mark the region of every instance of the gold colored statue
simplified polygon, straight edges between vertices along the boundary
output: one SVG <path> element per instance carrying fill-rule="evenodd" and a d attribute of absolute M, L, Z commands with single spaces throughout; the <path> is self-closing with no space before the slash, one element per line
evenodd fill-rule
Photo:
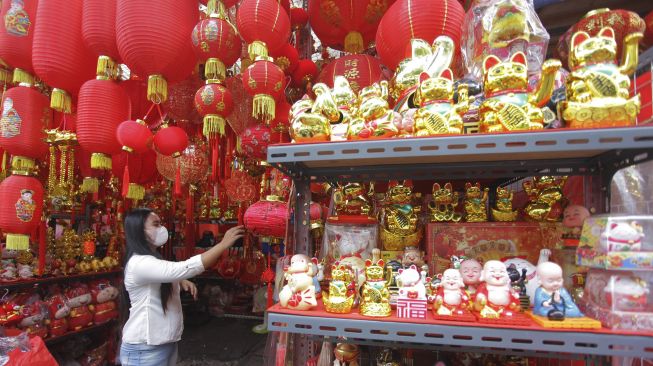
<path fill-rule="evenodd" d="M 311 142 L 330 141 L 331 129 L 329 120 L 323 114 L 312 112 L 313 102 L 307 95 L 292 105 L 289 116 L 290 122 L 290 135 L 294 142 L 298 143 Z"/>
<path fill-rule="evenodd" d="M 533 221 L 546 222 L 554 222 L 558 221 L 562 215 L 566 201 L 563 195 L 563 188 L 568 176 L 564 176 L 559 179 L 551 176 L 544 176 L 540 177 L 534 177 L 532 181 L 527 181 L 523 183 L 523 187 L 529 198 L 529 202 L 524 209 L 527 218 Z"/>
<path fill-rule="evenodd" d="M 356 289 L 355 283 L 353 281 L 353 275 L 351 269 L 337 262 L 332 267 L 331 275 L 332 279 L 329 285 L 329 289 L 328 293 L 323 290 L 323 300 L 326 312 L 337 313 L 350 313 L 355 299 Z"/>
<path fill-rule="evenodd" d="M 503 62 L 494 55 L 487 56 L 483 64 L 485 99 L 481 105 L 479 110 L 481 118 L 480 125 L 480 132 L 497 132 L 542 129 L 544 118 L 541 108 L 548 102 L 553 91 L 556 73 L 561 66 L 560 60 L 547 60 L 543 63 L 541 79 L 539 86 L 532 94 L 528 92 L 527 62 L 526 55 L 521 52 L 517 52 L 507 61 Z"/>
<path fill-rule="evenodd" d="M 355 118 L 353 118 L 349 124 L 347 135 L 348 140 L 383 138 L 395 137 L 399 133 L 394 120 L 401 117 L 389 107 L 388 98 L 388 81 L 381 81 L 365 88 L 361 90 L 359 95 L 360 101 Z"/>
<path fill-rule="evenodd" d="M 453 104 L 454 89 L 453 88 L 453 74 L 450 69 L 446 69 L 438 76 L 429 78 L 427 74 L 422 74 L 423 78 L 416 93 L 415 100 L 420 107 L 415 116 L 415 136 L 428 136 L 446 134 L 461 134 L 463 131 L 463 124 L 462 115 L 468 111 L 469 107 L 468 89 L 466 85 L 462 84 L 459 87 L 459 100 L 457 104 Z"/>
<path fill-rule="evenodd" d="M 334 86 L 332 90 L 332 94 L 339 112 L 340 117 L 338 121 L 331 122 L 331 141 L 345 141 L 347 138 L 347 132 L 353 115 L 358 107 L 359 100 L 357 94 L 355 93 L 346 77 L 338 75 L 334 79 Z"/>
<path fill-rule="evenodd" d="M 369 195 L 363 184 L 357 183 L 349 183 L 342 187 L 337 189 L 335 193 L 334 198 L 336 209 L 336 213 L 338 216 L 342 215 L 369 216 L 371 212 L 372 206 L 369 199 Z"/>
<path fill-rule="evenodd" d="M 496 208 L 492 208 L 492 217 L 494 221 L 505 222 L 509 222 L 516 221 L 518 215 L 518 211 L 513 210 L 513 206 L 512 202 L 513 198 L 513 191 L 509 188 L 497 187 L 496 192 L 496 202 L 495 204 Z"/>
<path fill-rule="evenodd" d="M 459 197 L 458 193 L 453 191 L 451 183 L 446 183 L 442 188 L 439 183 L 435 183 L 432 188 L 433 201 L 429 202 L 430 220 L 432 222 L 459 222 L 462 217 L 459 213 L 456 213 L 455 209 L 458 205 L 459 201 Z"/>
<path fill-rule="evenodd" d="M 464 207 L 466 215 L 466 222 L 487 222 L 487 212 L 488 188 L 481 189 L 480 182 L 473 185 L 471 183 L 467 182 L 465 186 L 466 192 L 464 202 Z"/>
<path fill-rule="evenodd" d="M 208 218 L 214 220 L 214 219 L 218 219 L 221 217 L 222 211 L 220 205 L 219 197 L 218 199 L 217 197 L 210 200 L 210 205 Z"/>
<path fill-rule="evenodd" d="M 366 270 L 365 268 L 366 280 L 362 289 L 362 298 L 360 310 L 361 315 L 373 317 L 386 317 L 391 315 L 390 297 L 390 293 L 388 288 L 388 284 L 384 275 L 384 261 L 380 259 L 375 262 L 368 259 L 366 262 Z"/>
<path fill-rule="evenodd" d="M 617 47 L 613 29 L 607 26 L 599 31 L 598 36 L 590 37 L 586 32 L 580 31 L 572 35 L 569 58 L 569 65 L 572 71 L 567 81 L 567 99 L 561 103 L 562 117 L 570 128 L 586 128 L 624 126 L 633 125 L 640 109 L 639 95 L 630 98 L 630 82 L 629 75 L 633 74 L 638 62 L 638 45 L 643 35 L 639 33 L 633 33 L 625 36 L 621 64 L 617 63 Z"/>
<path fill-rule="evenodd" d="M 413 197 L 412 188 L 406 185 L 395 182 L 390 185 L 386 195 L 383 206 L 379 213 L 380 227 L 380 240 L 384 249 L 396 251 L 401 250 L 408 246 L 417 246 L 421 238 L 421 228 L 419 224 L 419 215 L 422 207 L 412 204 Z"/>

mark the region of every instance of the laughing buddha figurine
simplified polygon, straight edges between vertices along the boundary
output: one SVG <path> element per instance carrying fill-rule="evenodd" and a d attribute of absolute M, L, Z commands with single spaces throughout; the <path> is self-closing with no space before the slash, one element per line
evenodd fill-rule
<path fill-rule="evenodd" d="M 597 36 L 593 37 L 582 31 L 576 33 L 572 36 L 569 63 L 572 71 L 567 81 L 567 100 L 561 103 L 562 117 L 570 128 L 588 128 L 626 126 L 634 124 L 640 109 L 639 95 L 630 98 L 630 81 L 629 76 L 635 71 L 638 61 L 638 44 L 643 35 L 639 33 L 632 33 L 625 37 L 621 64 L 617 63 L 617 46 L 613 29 L 608 26 L 600 30 Z"/>
<path fill-rule="evenodd" d="M 527 59 L 525 53 L 517 52 L 507 61 L 502 61 L 494 55 L 487 56 L 483 64 L 485 99 L 480 107 L 481 120 L 480 125 L 480 132 L 500 132 L 543 129 L 544 116 L 541 109 L 549 100 L 553 91 L 556 74 L 561 66 L 560 61 L 554 59 L 545 61 L 542 66 L 542 73 L 540 83 L 536 90 L 531 93 L 528 92 Z"/>

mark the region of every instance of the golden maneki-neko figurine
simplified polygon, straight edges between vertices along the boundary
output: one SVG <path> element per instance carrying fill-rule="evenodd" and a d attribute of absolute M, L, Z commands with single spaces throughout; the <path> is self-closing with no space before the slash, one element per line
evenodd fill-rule
<path fill-rule="evenodd" d="M 458 103 L 453 104 L 454 94 L 454 87 L 453 72 L 447 68 L 435 77 L 430 77 L 425 73 L 422 74 L 420 83 L 414 98 L 416 104 L 420 107 L 414 115 L 414 134 L 419 137 L 447 134 L 463 134 L 463 121 L 462 117 L 469 109 L 468 86 L 462 83 L 458 88 Z"/>
<path fill-rule="evenodd" d="M 357 109 L 356 117 L 350 122 L 347 132 L 347 140 L 356 140 L 378 138 L 390 138 L 396 136 L 399 132 L 395 120 L 400 119 L 400 115 L 392 110 L 389 105 L 388 99 L 389 93 L 387 81 L 382 81 L 363 88 L 359 94 L 360 104 Z"/>
<path fill-rule="evenodd" d="M 411 246 L 417 246 L 421 238 L 421 227 L 419 223 L 419 216 L 421 211 L 421 207 L 413 203 L 413 195 L 412 188 L 405 183 L 391 182 L 384 201 L 383 206 L 379 212 L 380 232 L 380 241 L 384 250 L 402 250 L 406 247 Z"/>
<path fill-rule="evenodd" d="M 560 60 L 548 60 L 543 63 L 540 85 L 532 93 L 528 93 L 527 59 L 525 54 L 517 51 L 508 61 L 504 61 L 493 55 L 487 56 L 483 64 L 484 84 L 485 99 L 480 106 L 480 132 L 503 132 L 523 130 L 535 130 L 544 128 L 544 117 L 541 109 L 549 100 L 553 91 L 556 74 L 561 66 Z"/>
<path fill-rule="evenodd" d="M 566 204 L 566 200 L 563 193 L 563 188 L 567 179 L 567 175 L 559 178 L 551 176 L 544 176 L 540 177 L 534 177 L 532 181 L 523 182 L 523 186 L 524 190 L 529 197 L 529 201 L 524 210 L 527 219 L 532 221 L 545 222 L 557 222 L 561 217 Z"/>
<path fill-rule="evenodd" d="M 459 194 L 453 190 L 451 183 L 447 183 L 442 186 L 438 183 L 435 183 L 432 188 L 433 201 L 429 203 L 429 217 L 431 222 L 459 222 L 463 216 L 456 212 L 456 208 L 459 203 Z"/>
<path fill-rule="evenodd" d="M 516 221 L 519 214 L 518 210 L 513 210 L 513 203 L 512 203 L 514 194 L 510 188 L 501 187 L 497 187 L 496 192 L 495 207 L 491 211 L 493 220 L 501 222 L 509 222 Z"/>
<path fill-rule="evenodd" d="M 329 284 L 329 291 L 327 292 L 323 291 L 322 296 L 326 312 L 337 313 L 350 313 L 356 297 L 356 285 L 353 281 L 353 274 L 350 268 L 337 262 L 332 267 L 331 273 L 332 279 Z"/>
<path fill-rule="evenodd" d="M 560 106 L 562 117 L 570 128 L 585 128 L 626 126 L 634 124 L 640 109 L 639 95 L 630 98 L 630 81 L 629 76 L 635 71 L 638 61 L 638 45 L 643 35 L 639 33 L 632 33 L 625 37 L 621 60 L 621 64 L 617 64 L 617 46 L 613 29 L 609 27 L 605 27 L 594 37 L 583 31 L 576 32 L 572 37 L 569 58 L 571 73 L 567 80 L 566 99 Z"/>
<path fill-rule="evenodd" d="M 335 193 L 334 196 L 335 207 L 337 216 L 367 216 L 369 217 L 372 211 L 372 205 L 370 199 L 370 193 L 362 183 L 350 183 L 338 188 Z"/>
<path fill-rule="evenodd" d="M 379 254 L 377 248 L 372 260 L 367 259 L 365 272 L 366 276 L 366 281 L 362 288 L 362 296 L 360 308 L 360 314 L 365 316 L 374 317 L 386 317 L 391 315 L 390 295 L 388 282 L 385 277 L 385 272 L 384 261 L 378 258 Z"/>
<path fill-rule="evenodd" d="M 466 191 L 465 194 L 464 205 L 466 220 L 468 222 L 487 222 L 487 209 L 488 193 L 489 189 L 487 187 L 482 189 L 479 182 L 473 185 L 471 183 L 467 182 L 465 186 Z"/>

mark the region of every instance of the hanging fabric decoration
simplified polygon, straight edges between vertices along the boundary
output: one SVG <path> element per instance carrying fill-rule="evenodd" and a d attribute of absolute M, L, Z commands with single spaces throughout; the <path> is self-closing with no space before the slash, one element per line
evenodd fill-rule
<path fill-rule="evenodd" d="M 6 63 L 5 67 L 14 68 L 13 81 L 16 84 L 23 83 L 34 84 L 34 72 L 32 64 L 32 52 L 36 17 L 38 1 L 34 0 L 30 1 L 10 0 L 2 2 L 0 14 L 0 18 L 4 20 L 4 29 L 0 33 L 0 58 L 1 62 Z M 0 73 L 0 82 L 12 82 L 8 69 Z"/>

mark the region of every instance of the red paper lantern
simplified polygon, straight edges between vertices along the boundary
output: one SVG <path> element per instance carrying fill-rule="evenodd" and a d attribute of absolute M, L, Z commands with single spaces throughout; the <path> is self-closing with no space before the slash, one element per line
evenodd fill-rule
<path fill-rule="evenodd" d="M 183 185 L 200 183 L 206 179 L 209 167 L 209 152 L 206 144 L 192 143 L 183 151 L 180 157 L 176 158 L 159 154 L 156 157 L 154 166 L 163 177 L 170 181 L 175 181 L 177 168 L 179 168 L 181 183 Z"/>
<path fill-rule="evenodd" d="M 112 156 L 113 164 L 112 172 L 114 176 L 122 177 L 123 191 L 123 196 L 130 199 L 137 200 L 143 199 L 145 192 L 144 185 L 150 183 L 157 177 L 156 164 L 156 153 L 150 150 L 142 154 L 130 154 L 123 152 Z"/>
<path fill-rule="evenodd" d="M 321 82 L 326 83 L 329 87 L 333 87 L 333 83 L 336 76 L 344 76 L 349 82 L 352 89 L 356 92 L 385 78 L 384 77 L 380 60 L 371 56 L 362 54 L 360 55 L 347 55 L 334 60 L 324 66 L 318 79 Z"/>
<path fill-rule="evenodd" d="M 284 94 L 285 75 L 281 69 L 271 61 L 265 60 L 259 60 L 248 67 L 243 76 L 243 85 L 245 89 L 253 98 L 253 107 L 252 116 L 263 121 L 268 122 L 274 119 L 275 115 L 275 101 L 280 99 Z"/>
<path fill-rule="evenodd" d="M 316 64 L 312 60 L 306 59 L 304 60 L 300 60 L 297 67 L 292 74 L 292 85 L 296 87 L 303 88 L 308 84 L 306 83 L 313 82 L 317 78 L 318 74 L 318 69 Z"/>
<path fill-rule="evenodd" d="M 305 27 L 308 22 L 309 16 L 307 12 L 302 8 L 290 8 L 290 20 L 292 29 L 299 30 Z"/>
<path fill-rule="evenodd" d="M 155 6 L 149 2 L 126 0 L 117 0 L 116 25 L 117 46 L 121 57 L 128 66 L 137 74 L 143 77 L 148 76 L 148 99 L 156 103 L 163 102 L 167 99 L 167 84 L 183 80 L 193 71 L 188 65 L 194 66 L 195 56 L 188 38 L 197 22 L 199 11 L 197 3 L 190 1 L 163 0 L 157 1 Z"/>
<path fill-rule="evenodd" d="M 230 67 L 237 61 L 240 56 L 242 48 L 242 42 L 235 28 L 225 20 L 218 17 L 210 17 L 212 18 L 202 20 L 196 25 L 191 34 L 191 39 L 195 53 L 200 62 L 205 62 L 205 75 L 207 79 L 224 80 L 226 76 L 226 68 Z"/>
<path fill-rule="evenodd" d="M 219 84 L 211 83 L 205 85 L 199 89 L 195 95 L 195 107 L 199 114 L 203 116 L 204 125 L 203 130 L 203 134 L 208 137 L 218 135 L 223 136 L 225 132 L 226 117 L 230 115 L 234 108 L 234 104 L 231 93 L 227 88 Z"/>
<path fill-rule="evenodd" d="M 142 186 L 149 184 L 155 181 L 158 176 L 159 176 L 157 168 L 157 154 L 152 150 L 147 150 L 145 153 L 133 155 L 138 159 L 140 159 L 140 167 L 139 171 L 137 175 L 131 182 L 138 184 Z"/>
<path fill-rule="evenodd" d="M 48 145 L 44 142 L 45 136 L 44 129 L 49 128 L 52 121 L 52 111 L 49 107 L 49 99 L 32 87 L 18 86 L 4 92 L 2 100 L 2 114 L 0 120 L 0 144 L 10 155 L 26 157 L 33 159 L 41 159 L 45 157 L 48 151 Z"/>
<path fill-rule="evenodd" d="M 434 1 L 430 0 L 398 0 L 387 11 L 379 24 L 376 35 L 376 48 L 379 56 L 385 65 L 392 70 L 396 69 L 397 65 L 407 56 L 406 51 L 410 49 L 410 40 L 414 38 L 422 39 L 430 43 L 438 36 L 445 35 L 451 38 L 459 49 L 464 13 L 463 8 L 459 2 L 455 0 Z"/>
<path fill-rule="evenodd" d="M 150 149 L 151 145 L 152 145 L 153 135 L 149 128 L 143 120 L 128 120 L 123 122 L 117 127 L 116 134 L 117 139 L 120 145 L 122 145 L 122 149 L 128 152 L 143 153 Z"/>
<path fill-rule="evenodd" d="M 238 8 L 237 17 L 237 27 L 242 37 L 249 45 L 250 56 L 253 60 L 257 56 L 268 56 L 268 51 L 273 52 L 277 50 L 287 43 L 290 35 L 290 23 L 288 15 L 278 0 L 243 0 Z"/>
<path fill-rule="evenodd" d="M 240 149 L 245 156 L 260 160 L 267 160 L 267 150 L 271 140 L 271 131 L 269 127 L 260 125 L 257 126 L 246 128 L 243 133 L 239 135 Z"/>
<path fill-rule="evenodd" d="M 287 132 L 290 124 L 289 119 L 290 110 L 293 106 L 285 100 L 282 100 L 276 107 L 276 116 L 274 120 L 270 124 L 270 128 L 275 132 L 283 133 Z"/>
<path fill-rule="evenodd" d="M 8 177 L 0 183 L 0 229 L 7 235 L 6 244 L 7 249 L 25 250 L 29 249 L 29 236 L 38 226 L 41 220 L 43 201 L 43 188 L 39 180 L 35 178 L 17 174 Z"/>
<path fill-rule="evenodd" d="M 371 42 L 373 42 L 377 27 L 383 15 L 394 1 L 360 0 L 355 1 L 345 0 L 309 0 L 308 13 L 312 29 L 323 44 L 335 49 L 358 54 L 368 48 Z"/>
<path fill-rule="evenodd" d="M 154 137 L 154 145 L 157 151 L 158 152 L 163 155 L 177 157 L 188 147 L 188 136 L 183 129 L 175 126 L 171 126 L 163 125 L 161 129 L 156 134 Z"/>
<path fill-rule="evenodd" d="M 111 169 L 111 155 L 118 153 L 122 145 L 118 142 L 116 131 L 119 125 L 130 117 L 130 102 L 128 94 L 116 82 L 109 80 L 96 79 L 87 81 L 80 89 L 77 114 L 77 137 L 80 145 L 86 150 L 92 152 L 91 167 L 95 169 Z"/>
<path fill-rule="evenodd" d="M 244 215 L 244 224 L 248 232 L 260 237 L 269 237 L 283 239 L 286 233 L 287 222 L 289 218 L 287 203 L 278 201 L 272 201 L 262 200 L 248 207 Z"/>
<path fill-rule="evenodd" d="M 32 65 L 32 52 L 34 33 L 34 25 L 36 18 L 37 8 L 38 2 L 34 0 L 28 1 L 13 0 L 2 2 L 2 8 L 0 13 L 0 17 L 4 20 L 4 31 L 0 31 L 0 59 L 9 66 L 16 69 L 14 73 L 14 82 L 18 83 L 22 82 L 33 83 L 33 75 L 34 71 Z"/>
<path fill-rule="evenodd" d="M 645 25 L 645 33 L 644 40 L 645 44 L 649 47 L 653 45 L 653 11 L 652 11 L 646 15 L 644 19 Z"/>
<path fill-rule="evenodd" d="M 49 0 L 39 2 L 34 34 L 32 61 L 37 76 L 54 89 L 51 98 L 51 106 L 58 111 L 68 113 L 72 111 L 72 97 L 77 95 L 79 89 L 84 82 L 94 77 L 96 68 L 96 59 L 88 49 L 83 44 L 81 31 L 83 0 Z"/>
<path fill-rule="evenodd" d="M 76 150 L 76 157 L 78 165 L 80 170 L 80 174 L 83 180 L 80 186 L 80 191 L 86 193 L 97 193 L 99 189 L 99 181 L 97 177 L 99 176 L 98 170 L 91 169 L 91 159 L 92 153 L 81 148 Z"/>
<path fill-rule="evenodd" d="M 272 53 L 271 54 L 274 59 L 274 63 L 286 74 L 291 74 L 297 67 L 299 60 L 299 54 L 297 50 L 292 44 L 287 44 L 278 50 Z"/>
<path fill-rule="evenodd" d="M 104 0 L 100 1 L 84 1 L 82 23 L 82 38 L 85 46 L 97 56 L 107 56 L 114 60 L 118 61 L 120 57 L 116 42 L 116 0 Z"/>

